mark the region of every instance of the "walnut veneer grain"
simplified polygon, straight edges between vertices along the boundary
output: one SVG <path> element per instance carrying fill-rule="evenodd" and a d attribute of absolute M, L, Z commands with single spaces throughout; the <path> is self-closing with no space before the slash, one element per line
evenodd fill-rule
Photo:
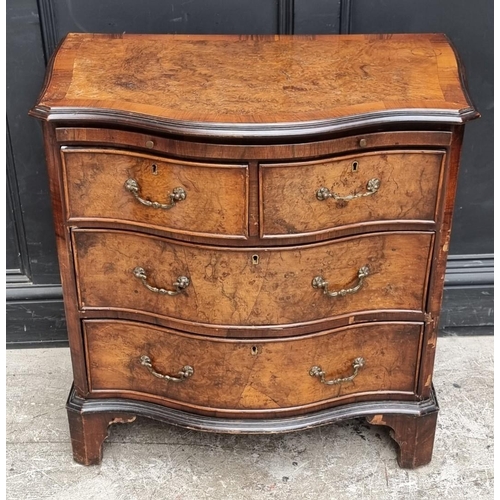
<path fill-rule="evenodd" d="M 105 110 L 116 114 L 145 115 L 157 119 L 159 128 L 162 120 L 181 122 L 268 124 L 310 122 L 397 110 L 441 110 L 459 120 L 460 114 L 475 114 L 461 88 L 459 68 L 453 51 L 444 35 L 255 36 L 135 35 L 74 34 L 70 33 L 54 58 L 51 78 L 35 110 L 41 115 L 57 114 L 64 108 L 83 108 L 97 112 Z"/>
<path fill-rule="evenodd" d="M 136 397 L 147 397 L 176 402 L 178 407 L 195 411 L 212 410 L 251 410 L 272 410 L 276 413 L 294 414 L 294 407 L 308 405 L 310 411 L 327 403 L 339 403 L 356 394 L 384 399 L 391 393 L 400 393 L 399 397 L 411 397 L 414 393 L 417 372 L 422 325 L 417 323 L 382 323 L 353 326 L 301 338 L 263 341 L 247 340 L 231 341 L 176 333 L 167 330 L 132 322 L 93 320 L 84 322 L 91 390 L 111 397 L 128 393 Z M 360 356 L 366 362 L 352 381 L 336 385 L 325 385 L 309 374 L 311 367 L 318 365 L 325 371 L 327 380 L 353 375 L 353 361 Z M 152 376 L 140 361 L 143 355 L 149 356 L 156 372 L 174 376 L 187 364 L 194 369 L 193 375 L 181 382 L 166 381 Z"/>
<path fill-rule="evenodd" d="M 175 232 L 227 238 L 245 238 L 248 232 L 248 167 L 243 165 L 199 163 L 171 160 L 165 158 L 116 150 L 64 148 L 62 152 L 67 198 L 67 211 L 70 220 L 105 219 L 112 221 L 124 221 L 130 224 L 143 225 Z M 139 194 L 143 199 L 164 204 L 170 204 L 169 194 L 176 188 L 183 188 L 187 197 L 169 209 L 154 208 L 143 205 L 124 186 L 128 179 L 136 180 L 140 189 Z"/>
<path fill-rule="evenodd" d="M 401 467 L 413 468 L 431 461 L 438 406 L 432 385 L 433 366 L 457 181 L 464 122 L 479 116 L 466 93 L 463 69 L 449 40 L 442 34 L 289 36 L 67 34 L 48 66 L 45 84 L 30 114 L 42 119 L 74 381 L 67 408 L 75 460 L 86 465 L 100 462 L 109 424 L 132 421 L 137 414 L 193 429 L 223 432 L 285 432 L 358 417 L 392 428 Z M 181 187 L 187 195 L 168 210 L 150 206 L 152 201 L 168 204 L 172 190 Z M 175 376 L 184 365 L 193 366 L 193 375 L 180 382 L 166 381 L 160 374 Z M 332 298 L 312 284 L 317 275 L 328 281 L 328 291 L 344 291 Z M 318 199 L 317 190 L 322 187 L 351 200 Z M 380 184 L 373 194 L 362 196 L 372 178 Z M 124 184 L 131 178 L 141 187 L 132 193 Z M 190 278 L 189 287 L 180 288 L 179 276 Z M 156 293 L 159 288 L 180 292 L 174 296 Z M 354 359 L 363 357 L 364 365 L 353 368 Z"/>
<path fill-rule="evenodd" d="M 436 204 L 442 164 L 444 160 L 444 152 L 392 150 L 364 153 L 326 160 L 285 164 L 261 164 L 261 212 L 262 216 L 261 231 L 263 237 L 284 236 L 326 231 L 334 227 L 382 221 L 411 220 L 434 221 L 436 217 Z M 323 187 L 341 197 L 354 196 L 368 193 L 367 183 L 376 178 L 380 183 L 378 190 L 372 194 L 347 201 L 334 199 L 318 200 L 317 191 Z"/>
<path fill-rule="evenodd" d="M 282 325 L 311 322 L 349 313 L 368 310 L 398 309 L 422 311 L 425 305 L 427 278 L 432 239 L 431 233 L 378 233 L 313 245 L 267 249 L 224 249 L 173 242 L 159 238 L 118 231 L 78 230 L 73 232 L 81 309 L 134 310 L 184 320 L 187 331 L 191 322 L 215 325 L 254 326 Z M 328 297 L 321 290 L 312 288 L 312 278 L 320 275 L 329 282 L 331 291 L 347 288 L 357 282 L 358 269 L 367 265 L 370 272 L 359 292 L 343 297 Z M 146 270 L 149 284 L 158 288 L 175 289 L 172 285 L 179 276 L 187 276 L 191 282 L 184 292 L 175 296 L 162 295 L 149 291 L 132 273 L 137 266 Z"/>

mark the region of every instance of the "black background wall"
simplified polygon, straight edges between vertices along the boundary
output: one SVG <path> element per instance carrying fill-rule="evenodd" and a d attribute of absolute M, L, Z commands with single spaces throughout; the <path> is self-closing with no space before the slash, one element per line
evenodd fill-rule
<path fill-rule="evenodd" d="M 374 33 L 445 32 L 457 48 L 466 69 L 471 96 L 482 117 L 468 126 L 466 131 L 446 281 L 444 305 L 441 326 L 444 332 L 472 334 L 491 333 L 493 298 L 493 0 L 212 0 L 141 0 L 87 0 L 83 2 L 68 0 L 7 0 L 7 261 L 7 344 L 12 347 L 51 345 L 66 345 L 66 334 L 47 178 L 39 124 L 27 115 L 42 85 L 46 64 L 59 40 L 68 32 L 203 33 L 266 34 Z"/>

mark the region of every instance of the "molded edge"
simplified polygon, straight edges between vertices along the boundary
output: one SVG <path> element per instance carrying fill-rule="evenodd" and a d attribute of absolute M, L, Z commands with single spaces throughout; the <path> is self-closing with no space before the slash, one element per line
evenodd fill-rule
<path fill-rule="evenodd" d="M 221 123 L 178 121 L 118 110 L 90 108 L 61 108 L 36 105 L 29 113 L 30 115 L 49 122 L 101 124 L 109 126 L 121 126 L 138 128 L 158 132 L 184 136 L 219 138 L 260 139 L 307 137 L 338 132 L 349 131 L 360 128 L 392 123 L 404 124 L 419 123 L 435 123 L 453 125 L 459 125 L 481 116 L 472 106 L 458 111 L 442 109 L 403 109 L 387 110 L 332 119 L 301 122 L 247 123 Z"/>
<path fill-rule="evenodd" d="M 92 413 L 125 414 L 149 418 L 170 424 L 190 429 L 211 432 L 258 434 L 282 432 L 291 432 L 324 425 L 354 418 L 385 414 L 398 414 L 419 417 L 439 410 L 436 394 L 432 386 L 430 398 L 422 401 L 413 402 L 409 401 L 380 401 L 352 403 L 308 414 L 291 417 L 257 419 L 209 417 L 170 408 L 154 403 L 119 398 L 99 399 L 85 399 L 77 395 L 73 385 L 70 392 L 66 406 L 67 410 L 73 410 L 83 415 Z"/>
<path fill-rule="evenodd" d="M 466 100 L 469 105 L 469 109 L 473 112 L 469 118 L 463 120 L 465 121 L 469 121 L 473 119 L 481 117 L 481 115 L 477 110 L 470 96 L 470 93 L 468 83 L 466 76 L 465 66 L 462 61 L 457 49 L 454 44 L 451 40 L 446 34 L 442 34 L 453 51 L 454 53 L 457 64 L 457 70 L 459 77 L 462 89 L 463 94 Z M 466 110 L 460 110 L 461 113 Z"/>

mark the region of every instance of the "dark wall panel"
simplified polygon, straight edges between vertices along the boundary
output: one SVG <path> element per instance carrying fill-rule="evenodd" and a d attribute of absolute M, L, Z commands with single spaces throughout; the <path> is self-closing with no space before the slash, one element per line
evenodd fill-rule
<path fill-rule="evenodd" d="M 278 2 L 274 0 L 257 0 L 247 1 L 221 0 L 208 1 L 204 0 L 143 0 L 139 3 L 135 0 L 88 0 L 84 2 L 77 2 L 70 0 L 52 0 L 52 8 L 55 18 L 56 33 L 60 39 L 68 32 L 151 33 L 212 33 L 235 34 L 272 34 L 277 32 L 278 22 Z"/>
<path fill-rule="evenodd" d="M 493 0 L 352 0 L 351 15 L 351 33 L 385 33 L 440 32 L 447 34 L 456 47 L 465 67 L 471 96 L 482 117 L 468 125 L 465 135 L 455 214 L 450 249 L 450 254 L 480 254 L 493 252 Z"/>
<path fill-rule="evenodd" d="M 28 112 L 35 102 L 43 82 L 45 70 L 45 62 L 36 0 L 7 0 L 7 49 L 6 106 L 12 149 L 12 157 L 16 175 L 21 214 L 25 230 L 27 247 L 33 283 L 59 283 L 59 273 L 57 260 L 48 182 L 45 163 L 40 125 L 32 118 L 28 116 Z"/>
<path fill-rule="evenodd" d="M 14 213 L 10 187 L 7 191 L 6 203 L 7 201 L 6 214 L 6 265 L 8 274 L 16 273 L 21 273 L 22 266 L 18 242 L 17 228 L 15 224 Z"/>
<path fill-rule="evenodd" d="M 6 201 L 7 205 L 6 220 L 6 263 L 7 271 L 6 281 L 11 284 L 16 283 L 25 284 L 31 281 L 31 272 L 23 218 L 16 172 L 14 162 L 8 121 L 7 120 L 6 135 L 6 164 L 7 192 Z"/>
<path fill-rule="evenodd" d="M 322 0 L 295 0 L 294 5 L 294 34 L 336 34 L 340 32 L 341 16 L 341 0 L 335 0 L 328 1 Z"/>

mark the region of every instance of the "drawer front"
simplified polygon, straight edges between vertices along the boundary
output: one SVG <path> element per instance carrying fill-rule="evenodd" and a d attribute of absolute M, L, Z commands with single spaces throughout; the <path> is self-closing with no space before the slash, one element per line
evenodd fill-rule
<path fill-rule="evenodd" d="M 418 323 L 382 323 L 357 325 L 305 337 L 269 341 L 257 340 L 233 341 L 174 333 L 168 330 L 133 322 L 119 321 L 91 320 L 84 323 L 90 386 L 93 393 L 134 393 L 139 397 L 146 394 L 168 401 L 183 402 L 190 406 L 219 409 L 283 409 L 305 405 L 318 405 L 337 400 L 341 401 L 353 395 L 371 395 L 376 392 L 381 399 L 392 393 L 412 395 L 415 390 L 422 326 Z M 180 380 L 168 380 L 157 375 L 173 377 Z M 323 373 L 324 382 L 337 382 L 329 385 L 321 381 Z"/>
<path fill-rule="evenodd" d="M 257 326 L 305 323 L 359 311 L 394 310 L 422 311 L 426 292 L 427 274 L 433 237 L 432 233 L 409 232 L 377 233 L 311 245 L 266 249 L 227 249 L 174 242 L 157 237 L 117 231 L 89 230 L 75 230 L 73 234 L 81 309 L 114 309 L 140 312 L 208 325 Z M 328 293 L 349 290 L 332 297 L 324 293 L 326 285 L 313 281 L 317 276 L 328 282 Z M 359 271 L 368 267 L 368 276 L 362 276 Z M 180 292 L 173 296 L 160 290 Z"/>
<path fill-rule="evenodd" d="M 336 228 L 355 224 L 372 223 L 382 221 L 434 221 L 436 217 L 436 203 L 441 170 L 445 154 L 437 151 L 385 151 L 346 156 L 341 158 L 310 162 L 287 164 L 269 164 L 260 166 L 261 184 L 261 237 L 279 237 L 327 231 Z"/>
<path fill-rule="evenodd" d="M 228 238 L 246 238 L 248 230 L 248 174 L 246 165 L 204 164 L 170 160 L 148 155 L 120 151 L 92 149 L 62 148 L 68 216 L 70 220 L 93 219 L 101 221 L 119 222 L 168 230 L 174 232 Z M 151 206 L 151 202 L 155 202 L 162 206 Z"/>

